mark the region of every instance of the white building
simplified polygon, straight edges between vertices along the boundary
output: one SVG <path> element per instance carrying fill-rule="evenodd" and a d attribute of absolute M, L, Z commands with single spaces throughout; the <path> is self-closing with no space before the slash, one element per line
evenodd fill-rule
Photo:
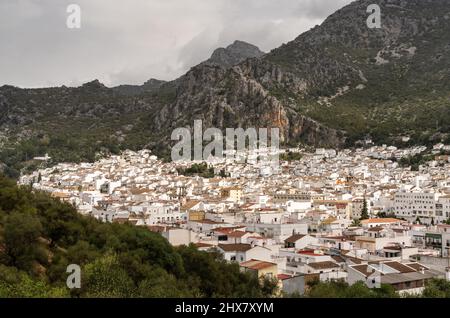
<path fill-rule="evenodd" d="M 435 217 L 436 207 L 435 193 L 428 193 L 420 191 L 421 192 L 397 192 L 394 196 L 394 211 L 397 216 L 412 220 L 418 218 L 426 218 L 430 219 Z"/>

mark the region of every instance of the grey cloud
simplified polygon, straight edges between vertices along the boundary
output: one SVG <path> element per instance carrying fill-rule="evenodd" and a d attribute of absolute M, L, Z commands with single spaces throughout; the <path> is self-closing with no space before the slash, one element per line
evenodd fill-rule
<path fill-rule="evenodd" d="M 6 84 L 28 87 L 67 85 L 72 86 L 97 78 L 109 86 L 123 84 L 140 84 L 152 77 L 167 80 L 173 79 L 181 75 L 191 67 L 209 57 L 215 48 L 227 46 L 235 40 L 242 40 L 258 45 L 263 51 L 268 51 L 292 39 L 317 24 L 321 23 L 327 15 L 351 1 L 347 0 L 160 0 L 1 0 L 0 5 L 0 39 L 1 43 L 0 58 L 0 85 Z M 82 9 L 82 27 L 79 31 L 66 29 L 66 6 L 71 3 L 78 3 Z"/>
<path fill-rule="evenodd" d="M 326 0 L 303 0 L 300 4 L 297 12 L 299 16 L 308 18 L 313 19 L 322 19 L 327 16 L 331 14 L 340 8 L 348 4 L 353 1 L 345 0 L 336 0 L 332 1 Z"/>

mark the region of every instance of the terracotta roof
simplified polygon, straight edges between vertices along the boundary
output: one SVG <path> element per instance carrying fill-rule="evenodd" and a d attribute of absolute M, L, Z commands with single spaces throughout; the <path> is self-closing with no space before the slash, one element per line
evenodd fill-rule
<path fill-rule="evenodd" d="M 351 266 L 351 269 L 352 268 L 364 275 L 366 277 L 370 276 L 369 275 L 373 274 L 374 270 L 370 271 L 368 271 L 368 267 L 369 268 L 367 264 L 361 264 L 363 265 L 359 265 Z"/>
<path fill-rule="evenodd" d="M 290 278 L 295 277 L 290 275 L 284 274 L 278 274 L 277 277 L 279 280 L 283 280 L 290 279 Z"/>
<path fill-rule="evenodd" d="M 224 251 L 226 252 L 230 252 L 235 251 L 244 252 L 249 250 L 252 248 L 250 244 L 219 244 L 218 247 Z"/>
<path fill-rule="evenodd" d="M 377 223 L 392 223 L 401 222 L 401 220 L 393 218 L 375 218 L 373 219 L 362 220 L 361 222 L 362 224 Z"/>
<path fill-rule="evenodd" d="M 146 188 L 132 188 L 130 191 L 131 194 L 136 195 L 148 193 L 152 192 L 151 191 L 151 190 Z"/>
<path fill-rule="evenodd" d="M 383 230 L 384 230 L 384 228 L 380 226 L 375 226 L 377 227 L 373 227 L 367 230 L 370 232 L 379 232 Z"/>
<path fill-rule="evenodd" d="M 253 259 L 248 261 L 239 264 L 241 265 L 239 266 L 254 270 L 259 270 L 275 266 L 278 264 L 274 263 L 263 261 Z"/>
<path fill-rule="evenodd" d="M 285 240 L 286 243 L 294 243 L 299 240 L 306 236 L 307 235 L 298 234 L 294 234 L 296 235 L 293 235 L 286 239 Z"/>
<path fill-rule="evenodd" d="M 188 210 L 192 208 L 199 203 L 201 202 L 198 200 L 189 200 L 191 201 L 187 201 L 184 205 L 181 206 L 181 210 Z"/>
<path fill-rule="evenodd" d="M 239 231 L 233 231 L 235 232 L 230 232 L 228 235 L 228 237 L 242 237 L 248 233 L 249 232 Z"/>
<path fill-rule="evenodd" d="M 244 228 L 244 226 L 237 226 L 233 227 L 218 227 L 214 229 L 213 228 L 213 232 L 218 232 L 228 234 L 238 230 Z"/>
<path fill-rule="evenodd" d="M 314 250 L 302 250 L 297 252 L 299 253 L 297 254 L 312 256 L 324 256 L 323 254 L 315 253 Z"/>
<path fill-rule="evenodd" d="M 344 263 L 345 261 L 345 259 L 343 257 L 335 255 L 331 256 L 331 257 L 335 262 L 340 263 Z"/>
<path fill-rule="evenodd" d="M 348 260 L 354 263 L 355 264 L 361 264 L 362 262 L 362 260 L 354 257 L 348 256 L 346 256 L 346 260 Z"/>
<path fill-rule="evenodd" d="M 318 262 L 306 264 L 316 270 L 323 269 L 335 268 L 339 268 L 339 264 L 338 266 L 336 263 L 329 261 L 326 261 L 322 262 Z"/>
<path fill-rule="evenodd" d="M 417 263 L 409 263 L 405 265 L 407 265 L 407 266 L 412 268 L 416 270 L 417 271 L 421 271 L 422 269 L 427 270 L 430 268 L 424 266 L 424 265 Z"/>
<path fill-rule="evenodd" d="M 413 268 L 405 265 L 398 262 L 387 262 L 383 264 L 386 265 L 400 272 L 401 273 L 407 273 L 413 272 L 417 271 Z"/>

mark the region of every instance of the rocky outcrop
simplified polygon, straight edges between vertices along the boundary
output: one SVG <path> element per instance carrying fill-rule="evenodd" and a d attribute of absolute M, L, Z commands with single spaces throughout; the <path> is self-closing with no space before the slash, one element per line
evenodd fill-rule
<path fill-rule="evenodd" d="M 165 105 L 156 118 L 154 124 L 158 129 L 169 131 L 179 127 L 192 127 L 194 120 L 202 119 L 205 129 L 211 127 L 222 128 L 280 128 L 280 140 L 283 144 L 298 142 L 303 142 L 317 146 L 325 146 L 341 147 L 345 141 L 345 134 L 340 131 L 326 127 L 306 116 L 301 115 L 271 93 L 269 89 L 288 82 L 290 88 L 300 93 L 305 90 L 305 84 L 300 80 L 294 79 L 290 74 L 286 74 L 280 69 L 269 64 L 255 60 L 249 60 L 245 63 L 228 69 L 219 66 L 199 65 L 186 74 L 179 82 L 175 104 Z M 256 79 L 256 74 L 261 75 L 262 81 Z M 266 71 L 262 73 L 264 66 Z"/>
<path fill-rule="evenodd" d="M 238 64 L 250 58 L 258 58 L 263 56 L 265 54 L 259 48 L 253 45 L 243 41 L 235 41 L 234 43 L 225 48 L 219 48 L 215 50 L 210 58 L 206 61 L 201 64 L 205 65 L 214 66 L 219 66 L 229 68 Z"/>

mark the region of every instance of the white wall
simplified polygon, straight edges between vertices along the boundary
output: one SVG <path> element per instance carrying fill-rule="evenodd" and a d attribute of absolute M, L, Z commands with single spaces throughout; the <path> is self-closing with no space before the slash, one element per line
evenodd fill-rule
<path fill-rule="evenodd" d="M 186 229 L 172 229 L 168 231 L 163 233 L 163 236 L 168 240 L 171 245 L 176 246 L 184 245 L 188 245 L 191 243 L 196 243 L 200 240 L 199 239 L 198 235 L 194 232 Z"/>

